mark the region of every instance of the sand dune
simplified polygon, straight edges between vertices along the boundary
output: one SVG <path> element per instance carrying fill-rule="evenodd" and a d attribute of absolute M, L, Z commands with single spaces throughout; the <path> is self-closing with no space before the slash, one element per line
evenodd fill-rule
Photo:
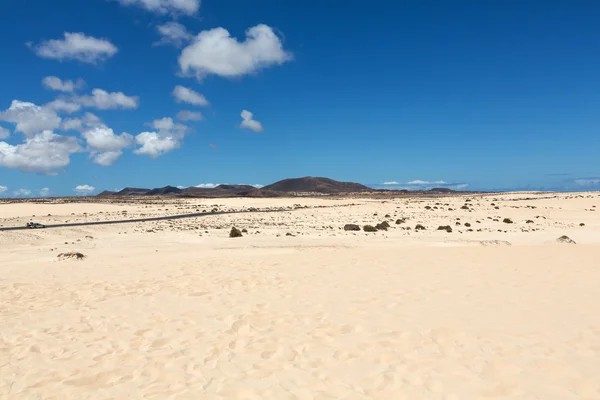
<path fill-rule="evenodd" d="M 0 226 L 22 225 L 31 220 L 44 223 L 76 222 L 165 215 L 214 209 L 285 208 L 290 210 L 271 214 L 238 214 L 132 224 L 0 232 L 0 399 L 17 399 L 405 399 L 600 399 L 600 291 L 600 228 L 600 194 L 517 194 L 483 196 L 387 199 L 215 199 L 159 200 L 145 204 L 0 204 Z M 386 219 L 392 227 L 373 233 L 343 231 L 344 224 L 374 225 Z M 84 260 L 57 258 L 58 254 L 71 251 L 84 253 Z M 228 238 L 230 226 L 248 230 L 242 238 Z M 560 235 L 569 235 L 577 244 L 557 244 Z M 436 230 L 439 225 L 451 225 L 452 233 Z M 414 231 L 416 224 L 423 224 L 427 230 Z"/>

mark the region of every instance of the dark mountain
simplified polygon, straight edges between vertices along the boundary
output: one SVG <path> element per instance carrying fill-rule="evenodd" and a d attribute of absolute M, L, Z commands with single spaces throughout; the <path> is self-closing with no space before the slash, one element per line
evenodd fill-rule
<path fill-rule="evenodd" d="M 112 196 L 117 195 L 117 192 L 105 190 L 97 195 L 98 196 Z"/>
<path fill-rule="evenodd" d="M 429 192 L 444 193 L 452 193 L 456 191 L 448 188 L 433 188 L 429 190 Z"/>
<path fill-rule="evenodd" d="M 328 178 L 318 177 L 304 177 L 302 178 L 295 178 L 282 180 L 264 187 L 263 190 L 279 192 L 308 192 L 325 193 L 329 194 L 338 193 L 353 192 L 372 191 L 372 189 L 357 183 L 336 181 Z"/>
<path fill-rule="evenodd" d="M 167 187 L 153 189 L 146 192 L 145 194 L 148 195 L 160 195 L 177 194 L 182 192 L 182 189 L 180 189 L 176 187 L 170 186 L 165 186 Z"/>
<path fill-rule="evenodd" d="M 136 188 L 131 188 L 127 187 L 129 188 L 125 188 L 120 191 L 116 193 L 116 195 L 123 196 L 143 195 L 147 193 L 150 189 Z"/>
<path fill-rule="evenodd" d="M 249 185 L 240 185 L 234 184 L 230 185 L 226 184 L 222 184 L 215 187 L 216 190 L 223 190 L 244 191 L 252 191 L 256 190 L 256 187 Z"/>
<path fill-rule="evenodd" d="M 241 196 L 245 193 L 256 190 L 256 188 L 252 186 L 246 185 L 219 185 L 214 188 L 206 188 L 190 187 L 183 190 L 182 195 L 190 197 L 237 197 Z"/>

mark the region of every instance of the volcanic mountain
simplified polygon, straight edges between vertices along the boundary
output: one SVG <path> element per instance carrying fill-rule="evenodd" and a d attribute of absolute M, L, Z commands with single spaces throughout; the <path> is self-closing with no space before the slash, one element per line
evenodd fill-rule
<path fill-rule="evenodd" d="M 368 192 L 373 190 L 363 185 L 357 183 L 336 181 L 328 178 L 318 177 L 304 177 L 302 178 L 285 179 L 259 189 L 253 186 L 247 185 L 242 185 L 222 184 L 212 188 L 191 187 L 185 188 L 181 188 L 170 186 L 152 189 L 134 188 L 126 188 L 117 192 L 105 191 L 97 195 L 105 197 L 112 196 L 134 196 L 171 195 L 183 197 L 206 197 L 210 198 L 231 197 L 278 197 L 293 192 L 312 193 L 333 194 L 355 192 Z"/>
<path fill-rule="evenodd" d="M 373 190 L 361 184 L 350 182 L 342 182 L 322 177 L 302 177 L 282 180 L 267 186 L 262 189 L 277 192 L 305 192 L 324 193 L 328 194 L 354 192 L 372 191 Z"/>

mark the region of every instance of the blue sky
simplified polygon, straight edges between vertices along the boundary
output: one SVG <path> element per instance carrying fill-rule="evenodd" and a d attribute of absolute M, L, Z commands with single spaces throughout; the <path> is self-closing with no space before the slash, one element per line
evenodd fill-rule
<path fill-rule="evenodd" d="M 0 196 L 75 195 L 129 187 L 192 186 L 211 183 L 267 184 L 287 177 L 322 176 L 384 187 L 424 188 L 438 186 L 478 190 L 507 189 L 600 190 L 600 24 L 599 1 L 375 1 L 177 0 L 2 0 L 0 7 L 0 187 Z"/>

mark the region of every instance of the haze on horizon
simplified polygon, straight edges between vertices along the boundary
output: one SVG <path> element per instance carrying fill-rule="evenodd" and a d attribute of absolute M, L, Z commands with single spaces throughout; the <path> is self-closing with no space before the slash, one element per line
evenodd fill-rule
<path fill-rule="evenodd" d="M 5 0 L 0 6 L 0 41 L 3 51 L 0 98 L 0 197 L 89 195 L 125 187 L 208 186 L 220 183 L 266 185 L 289 177 L 316 176 L 361 183 L 374 188 L 422 189 L 445 187 L 457 190 L 542 190 L 577 191 L 600 190 L 600 167 L 598 162 L 600 115 L 600 56 L 596 50 L 600 39 L 599 2 L 472 2 L 345 2 L 343 7 L 331 2 L 250 2 L 201 0 L 86 0 L 29 1 Z"/>

